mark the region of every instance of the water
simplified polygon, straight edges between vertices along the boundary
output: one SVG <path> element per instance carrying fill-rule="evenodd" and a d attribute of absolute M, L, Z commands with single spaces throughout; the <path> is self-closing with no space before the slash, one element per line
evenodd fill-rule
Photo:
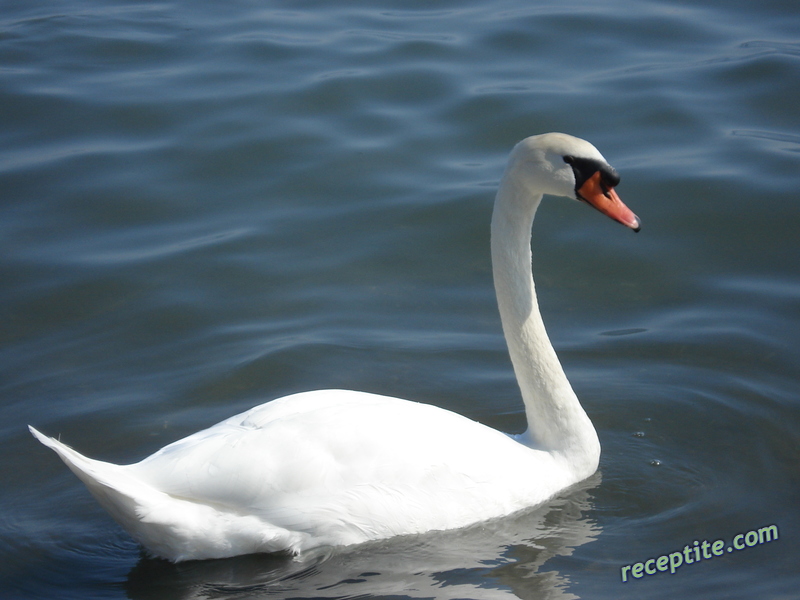
<path fill-rule="evenodd" d="M 0 311 L 0 470 L 0 595 L 11 598 L 255 598 L 267 597 L 560 598 L 786 598 L 798 589 L 800 470 L 798 218 L 800 15 L 790 1 L 703 3 L 613 0 L 605 3 L 442 2 L 431 5 L 305 2 L 282 6 L 241 1 L 209 6 L 175 2 L 55 2 L 5 3 L 0 30 Z M 265 400 L 308 388 L 347 387 L 435 403 L 506 431 L 520 431 L 524 421 L 491 290 L 488 227 L 494 190 L 511 146 L 524 136 L 556 129 L 591 140 L 621 173 L 620 196 L 644 221 L 637 236 L 576 203 L 548 200 L 534 224 L 535 271 L 545 320 L 574 387 L 597 428 L 604 449 L 599 474 L 546 506 L 467 530 L 393 540 L 304 558 L 260 556 L 174 566 L 145 558 L 61 463 L 27 434 L 28 422 L 93 456 L 119 462 L 136 461 L 169 442 Z M 724 540 L 774 523 L 780 539 L 622 583 L 620 569 L 706 541 Z"/>

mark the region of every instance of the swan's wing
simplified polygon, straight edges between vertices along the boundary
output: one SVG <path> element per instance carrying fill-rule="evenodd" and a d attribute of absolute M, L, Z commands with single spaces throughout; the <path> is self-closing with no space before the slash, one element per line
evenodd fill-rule
<path fill-rule="evenodd" d="M 326 391 L 301 394 L 267 403 L 171 444 L 137 464 L 122 466 L 87 459 L 57 441 L 31 430 L 41 442 L 55 450 L 117 521 L 154 554 L 173 560 L 221 557 L 260 551 L 301 550 L 318 546 L 350 544 L 402 534 L 458 527 L 506 514 L 547 499 L 570 483 L 562 481 L 564 472 L 549 454 L 533 451 L 501 433 L 438 407 L 356 392 Z"/>
<path fill-rule="evenodd" d="M 539 460 L 549 471 L 550 455 L 539 456 L 503 434 L 454 413 L 433 406 L 355 392 L 326 391 L 297 395 L 268 403 L 173 444 L 128 469 L 144 482 L 174 497 L 212 506 L 231 512 L 251 514 L 277 526 L 296 531 L 326 531 L 336 538 L 366 534 L 374 538 L 376 529 L 384 528 L 381 536 L 414 530 L 439 529 L 479 520 L 481 512 L 488 518 L 530 504 L 530 489 L 524 483 L 527 476 L 548 482 L 530 471 Z M 553 494 L 550 489 L 539 489 L 543 500 Z"/>

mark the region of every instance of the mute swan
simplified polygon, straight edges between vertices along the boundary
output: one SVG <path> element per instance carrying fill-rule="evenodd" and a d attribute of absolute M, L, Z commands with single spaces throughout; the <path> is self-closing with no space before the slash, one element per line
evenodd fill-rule
<path fill-rule="evenodd" d="M 528 430 L 513 437 L 436 406 L 360 392 L 337 390 L 310 391 L 273 400 L 164 447 L 139 463 L 123 466 L 92 460 L 30 427 L 33 436 L 57 453 L 113 518 L 152 554 L 174 561 L 228 557 L 247 553 L 285 551 L 297 553 L 319 546 L 347 545 L 393 536 L 462 527 L 544 502 L 562 490 L 594 473 L 601 451 L 596 431 L 580 404 L 549 341 L 538 307 L 531 271 L 531 225 L 543 193 L 581 200 L 637 232 L 640 222 L 613 191 L 620 178 L 594 146 L 570 135 L 551 133 L 526 138 L 514 147 L 497 193 L 491 225 L 491 246 L 494 280 L 503 329 L 526 410 Z"/>

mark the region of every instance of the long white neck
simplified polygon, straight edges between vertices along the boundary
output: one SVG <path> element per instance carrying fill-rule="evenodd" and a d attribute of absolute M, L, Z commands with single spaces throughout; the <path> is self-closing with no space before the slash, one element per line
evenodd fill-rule
<path fill-rule="evenodd" d="M 599 459 L 600 447 L 596 432 L 573 390 L 550 342 L 539 309 L 532 275 L 531 226 L 543 194 L 531 190 L 510 170 L 504 175 L 496 198 L 492 220 L 491 243 L 494 280 L 501 319 L 511 358 L 526 410 L 528 430 L 519 440 L 535 448 L 550 452 L 566 460 L 576 469 L 594 472 Z"/>

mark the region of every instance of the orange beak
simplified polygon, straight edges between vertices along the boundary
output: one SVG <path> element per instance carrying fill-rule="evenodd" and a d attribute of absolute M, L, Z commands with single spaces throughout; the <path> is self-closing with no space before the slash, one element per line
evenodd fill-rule
<path fill-rule="evenodd" d="M 598 171 L 585 181 L 578 191 L 578 198 L 592 206 L 602 213 L 637 232 L 640 230 L 640 223 L 638 218 L 621 200 L 613 188 L 603 185 L 601 181 L 601 173 Z"/>

